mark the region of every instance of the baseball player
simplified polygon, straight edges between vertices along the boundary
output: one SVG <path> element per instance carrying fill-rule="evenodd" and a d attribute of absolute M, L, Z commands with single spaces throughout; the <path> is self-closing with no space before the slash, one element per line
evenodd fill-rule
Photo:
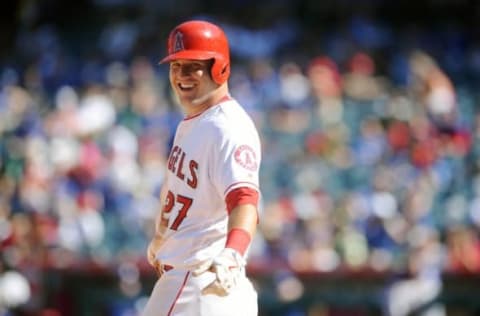
<path fill-rule="evenodd" d="M 157 270 L 159 277 L 143 312 L 143 316 L 191 315 L 222 316 L 238 315 L 243 316 L 257 315 L 257 293 L 245 273 L 246 257 L 258 220 L 257 206 L 259 198 L 259 169 L 261 158 L 260 140 L 253 122 L 241 106 L 230 96 L 227 82 L 230 72 L 229 46 L 225 33 L 217 26 L 209 22 L 193 20 L 180 24 L 170 34 L 168 40 L 168 54 L 161 62 L 170 64 L 169 78 L 172 88 L 185 114 L 184 120 L 179 123 L 167 164 L 167 176 L 160 196 L 162 207 L 156 222 L 156 233 L 149 245 L 147 253 L 149 262 Z"/>

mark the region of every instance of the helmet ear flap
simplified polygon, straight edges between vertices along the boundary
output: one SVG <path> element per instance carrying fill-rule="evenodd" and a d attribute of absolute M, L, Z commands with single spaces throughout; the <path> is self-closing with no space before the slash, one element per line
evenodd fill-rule
<path fill-rule="evenodd" d="M 217 56 L 214 60 L 214 62 L 211 69 L 211 75 L 213 80 L 218 84 L 222 84 L 227 81 L 228 78 L 230 73 L 230 66 L 228 62 L 223 57 L 219 57 Z"/>

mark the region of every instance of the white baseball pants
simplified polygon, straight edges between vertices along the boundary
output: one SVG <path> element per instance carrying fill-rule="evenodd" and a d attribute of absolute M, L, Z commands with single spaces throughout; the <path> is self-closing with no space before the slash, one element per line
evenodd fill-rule
<path fill-rule="evenodd" d="M 253 286 L 247 277 L 242 278 L 240 283 L 234 288 L 230 294 L 224 297 L 220 297 L 215 295 L 201 295 L 201 290 L 215 279 L 215 274 L 208 272 L 196 277 L 192 276 L 190 271 L 183 269 L 172 269 L 161 276 L 156 283 L 141 316 L 257 316 L 258 312 L 257 299 L 257 294 Z"/>

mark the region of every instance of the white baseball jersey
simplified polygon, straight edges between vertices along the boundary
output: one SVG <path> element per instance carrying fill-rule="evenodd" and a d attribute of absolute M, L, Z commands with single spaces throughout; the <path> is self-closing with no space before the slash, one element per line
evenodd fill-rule
<path fill-rule="evenodd" d="M 248 278 L 243 277 L 229 295 L 222 297 L 215 295 L 202 295 L 201 290 L 215 280 L 215 274 L 210 272 L 194 277 L 189 271 L 199 264 L 218 255 L 225 248 L 228 219 L 228 214 L 225 199 L 230 190 L 240 187 L 251 187 L 259 192 L 259 166 L 261 158 L 260 143 L 257 131 L 251 119 L 236 101 L 227 97 L 217 105 L 196 116 L 185 119 L 178 126 L 173 145 L 168 161 L 168 170 L 165 184 L 166 198 L 163 213 L 168 215 L 168 228 L 164 236 L 164 241 L 156 256 L 160 262 L 173 267 L 166 272 L 158 279 L 142 314 L 148 316 L 257 316 L 257 293 Z"/>
<path fill-rule="evenodd" d="M 196 116 L 184 119 L 178 126 L 168 162 L 165 189 L 167 193 L 163 212 L 168 214 L 168 227 L 163 244 L 156 257 L 163 263 L 177 267 L 191 267 L 215 256 L 225 247 L 228 218 L 225 200 L 226 195 L 232 190 L 239 187 L 251 187 L 259 192 L 259 169 L 261 158 L 261 148 L 258 133 L 251 119 L 242 107 L 233 98 L 225 97 L 219 104 L 210 108 Z"/>

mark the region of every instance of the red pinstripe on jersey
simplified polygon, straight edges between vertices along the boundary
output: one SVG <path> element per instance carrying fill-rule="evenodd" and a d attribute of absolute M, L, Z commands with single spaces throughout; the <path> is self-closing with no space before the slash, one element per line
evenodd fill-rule
<path fill-rule="evenodd" d="M 224 192 L 224 194 L 230 190 L 231 188 L 235 186 L 240 187 L 251 187 L 256 188 L 258 187 L 256 183 L 252 182 L 242 181 L 244 182 L 238 182 L 234 183 L 227 187 L 227 188 Z"/>

